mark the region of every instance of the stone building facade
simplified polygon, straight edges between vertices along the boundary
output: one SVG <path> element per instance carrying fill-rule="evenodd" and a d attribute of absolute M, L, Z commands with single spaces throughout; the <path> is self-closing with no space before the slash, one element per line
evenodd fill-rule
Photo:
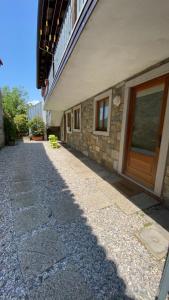
<path fill-rule="evenodd" d="M 161 7 L 159 1 L 149 10 L 151 5 L 135 2 L 125 6 L 119 1 L 103 1 L 94 0 L 74 1 L 67 1 L 67 7 L 60 4 L 63 17 L 61 25 L 55 17 L 55 22 L 49 22 L 50 32 L 58 32 L 55 41 L 54 60 L 49 59 L 49 55 L 45 55 L 40 43 L 43 39 L 46 44 L 46 37 L 40 34 L 46 30 L 46 13 L 47 7 L 40 4 L 38 15 L 37 70 L 37 87 L 42 89 L 45 99 L 44 106 L 45 110 L 56 112 L 56 126 L 61 127 L 61 139 L 111 170 L 115 170 L 120 174 L 139 184 L 159 197 L 169 198 L 168 177 L 168 162 L 167 157 L 169 142 L 169 65 L 168 48 L 169 44 L 168 35 L 168 10 L 167 3 Z M 48 52 L 53 52 L 53 42 L 48 45 Z M 55 9 L 51 6 L 51 16 Z M 161 43 L 161 32 L 164 34 Z M 106 93 L 110 93 L 108 97 L 104 97 Z M 74 2 L 80 3 L 74 6 Z"/>
<path fill-rule="evenodd" d="M 110 170 L 119 172 L 119 169 L 120 143 L 122 131 L 122 123 L 124 116 L 124 112 L 125 92 L 126 82 L 123 82 L 109 89 L 109 93 L 111 91 L 112 94 L 111 105 L 110 124 L 109 135 L 100 135 L 95 133 L 93 129 L 94 119 L 94 110 L 95 96 L 82 102 L 77 105 L 81 107 L 81 128 L 79 131 L 73 130 L 73 112 L 76 106 L 68 109 L 64 114 L 61 124 L 61 130 L 62 140 L 64 140 L 73 148 L 80 151 L 85 155 L 95 160 L 99 163 L 103 165 Z M 169 205 L 169 150 L 168 155 L 167 161 L 165 167 L 165 171 L 163 181 L 163 185 L 161 194 L 161 198 L 165 200 L 166 204 Z M 71 112 L 71 125 L 72 129 L 71 132 L 65 132 L 65 127 L 64 116 L 66 116 L 67 112 Z M 117 95 L 120 97 L 121 101 L 119 105 L 114 105 L 113 98 Z"/>
<path fill-rule="evenodd" d="M 93 133 L 93 127 L 94 105 L 94 97 L 81 103 L 81 132 L 72 131 L 71 133 L 67 133 L 67 143 L 76 149 L 81 151 L 84 154 L 95 160 L 109 169 L 112 170 L 112 169 L 117 170 L 119 154 L 120 140 L 121 129 L 123 108 L 123 100 L 119 106 L 120 107 L 113 107 L 111 111 L 109 136 L 99 135 Z M 123 96 L 124 85 L 119 85 L 111 89 L 112 93 L 120 95 L 122 100 Z M 63 121 L 62 123 L 62 132 L 63 130 Z M 73 115 L 73 108 L 71 108 L 72 113 Z"/>

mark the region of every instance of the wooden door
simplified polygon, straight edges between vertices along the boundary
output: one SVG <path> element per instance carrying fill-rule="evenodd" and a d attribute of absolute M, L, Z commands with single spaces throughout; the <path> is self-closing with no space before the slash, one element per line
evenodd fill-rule
<path fill-rule="evenodd" d="M 150 188 L 153 188 L 155 181 L 156 172 L 160 149 L 163 126 L 168 90 L 169 74 L 137 86 L 131 89 L 130 102 L 128 120 L 127 138 L 126 149 L 126 153 L 124 167 L 124 173 L 137 181 Z"/>

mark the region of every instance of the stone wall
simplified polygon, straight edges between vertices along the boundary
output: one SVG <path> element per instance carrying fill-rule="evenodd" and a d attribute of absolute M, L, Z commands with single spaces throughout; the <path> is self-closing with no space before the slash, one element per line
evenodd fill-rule
<path fill-rule="evenodd" d="M 4 144 L 4 136 L 3 123 L 3 119 L 2 108 L 2 104 L 1 91 L 0 94 L 0 149 Z"/>
<path fill-rule="evenodd" d="M 105 136 L 99 135 L 93 133 L 94 111 L 94 98 L 89 99 L 81 103 L 81 132 L 77 132 L 67 133 L 67 143 L 76 149 L 81 151 L 81 152 L 105 166 L 111 170 L 117 170 L 118 164 L 119 155 L 120 139 L 122 120 L 123 104 L 123 89 L 124 91 L 123 85 L 119 86 L 119 85 L 112 89 L 113 95 L 120 95 L 122 100 L 122 101 L 119 107 L 112 106 L 111 115 L 110 132 L 109 136 Z M 63 121 L 62 123 L 62 133 L 63 131 Z"/>
<path fill-rule="evenodd" d="M 97 135 L 93 133 L 94 111 L 94 97 L 85 101 L 81 103 L 81 132 L 77 132 L 67 133 L 67 143 L 72 147 L 80 151 L 87 156 L 95 160 L 109 169 L 117 171 L 118 169 L 119 154 L 120 148 L 120 142 L 122 121 L 124 101 L 124 84 L 122 84 L 112 88 L 113 98 L 116 94 L 121 96 L 121 103 L 119 107 L 117 107 L 112 104 L 111 113 L 110 134 L 107 136 Z M 166 166 L 166 170 L 164 179 L 164 183 L 162 192 L 162 196 L 165 200 L 165 204 L 169 205 L 169 152 Z M 62 139 L 63 137 L 64 127 L 64 123 L 62 119 L 61 127 L 62 133 Z"/>

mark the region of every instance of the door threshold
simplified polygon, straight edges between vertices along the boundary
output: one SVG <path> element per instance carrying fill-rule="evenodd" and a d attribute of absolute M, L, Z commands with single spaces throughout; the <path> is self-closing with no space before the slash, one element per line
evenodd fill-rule
<path fill-rule="evenodd" d="M 160 202 L 162 202 L 162 198 L 158 195 L 151 189 L 136 181 L 132 178 L 123 173 L 120 173 L 120 177 L 121 176 L 126 179 L 141 187 L 142 189 L 148 192 L 148 194 L 152 195 L 153 196 Z"/>

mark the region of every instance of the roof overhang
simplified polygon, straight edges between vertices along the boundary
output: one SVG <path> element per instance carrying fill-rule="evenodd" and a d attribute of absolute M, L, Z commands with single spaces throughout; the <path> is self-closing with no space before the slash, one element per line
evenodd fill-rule
<path fill-rule="evenodd" d="M 169 57 L 169 4 L 168 0 L 164 0 L 162 6 L 160 1 L 156 0 L 105 0 L 99 0 L 93 12 L 83 30 L 75 46 L 56 83 L 52 92 L 45 102 L 45 109 L 53 109 L 59 111 L 65 110 L 99 93 L 120 82 Z"/>

